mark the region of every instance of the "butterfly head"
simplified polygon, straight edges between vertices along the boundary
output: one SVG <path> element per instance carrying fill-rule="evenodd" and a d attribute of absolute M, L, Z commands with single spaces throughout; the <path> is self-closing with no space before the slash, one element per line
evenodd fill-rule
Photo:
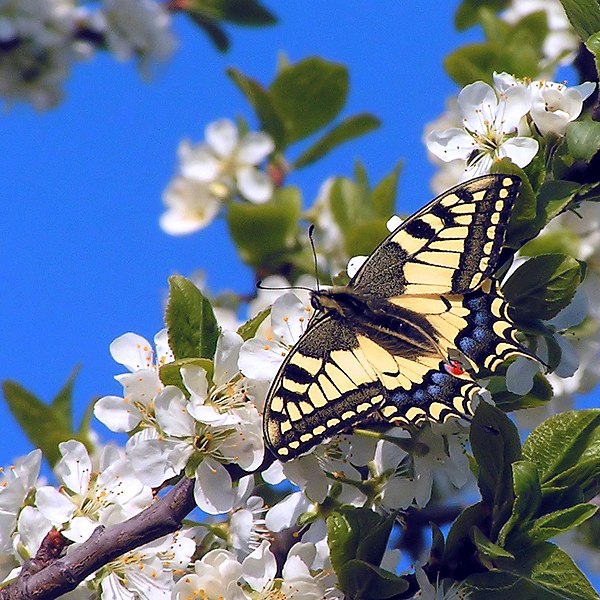
<path fill-rule="evenodd" d="M 334 286 L 327 289 L 320 289 L 311 292 L 311 305 L 317 311 L 328 313 L 337 313 L 343 317 L 349 318 L 350 314 L 363 313 L 365 308 L 364 302 L 351 288 L 344 286 Z"/>

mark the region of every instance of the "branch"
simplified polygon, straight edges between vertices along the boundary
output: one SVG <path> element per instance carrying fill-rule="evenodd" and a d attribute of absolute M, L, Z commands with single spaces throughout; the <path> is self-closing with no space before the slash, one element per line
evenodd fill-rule
<path fill-rule="evenodd" d="M 74 548 L 64 557 L 52 562 L 37 572 L 33 572 L 25 565 L 20 576 L 16 581 L 0 591 L 0 600 L 52 600 L 72 590 L 88 576 L 110 561 L 127 552 L 179 529 L 183 520 L 196 506 L 193 493 L 194 480 L 184 477 L 164 496 L 158 499 L 147 509 L 123 523 L 109 527 L 99 526 L 88 540 Z"/>

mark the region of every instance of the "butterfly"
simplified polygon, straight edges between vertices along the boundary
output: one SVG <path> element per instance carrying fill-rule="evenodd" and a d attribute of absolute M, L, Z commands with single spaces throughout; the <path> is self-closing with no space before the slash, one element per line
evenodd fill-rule
<path fill-rule="evenodd" d="M 427 419 L 441 422 L 474 414 L 474 398 L 481 389 L 474 379 L 494 372 L 506 359 L 518 355 L 532 356 L 517 340 L 517 331 L 493 273 L 497 269 L 512 209 L 522 181 L 513 175 L 491 174 L 462 183 L 442 194 L 407 219 L 372 252 L 347 285 L 310 292 L 315 313 L 303 335 L 287 355 L 271 385 L 264 409 L 264 434 L 267 445 L 282 462 L 295 458 L 337 433 L 360 425 L 379 424 L 399 425 L 414 424 Z"/>

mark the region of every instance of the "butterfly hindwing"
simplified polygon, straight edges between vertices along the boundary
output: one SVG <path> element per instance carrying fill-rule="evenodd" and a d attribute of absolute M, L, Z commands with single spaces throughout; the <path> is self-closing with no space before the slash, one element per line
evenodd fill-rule
<path fill-rule="evenodd" d="M 511 211 L 521 180 L 509 175 L 488 175 L 456 186 L 404 221 L 368 258 L 347 286 L 312 292 L 312 302 L 319 309 L 301 338 L 288 354 L 272 384 L 265 403 L 264 428 L 266 442 L 278 458 L 285 461 L 304 453 L 328 437 L 361 424 L 382 422 L 390 424 L 415 423 L 427 418 L 437 421 L 473 414 L 473 401 L 480 388 L 473 378 L 494 372 L 503 361 L 518 354 L 532 356 L 518 342 L 508 306 L 491 275 L 497 268 Z"/>

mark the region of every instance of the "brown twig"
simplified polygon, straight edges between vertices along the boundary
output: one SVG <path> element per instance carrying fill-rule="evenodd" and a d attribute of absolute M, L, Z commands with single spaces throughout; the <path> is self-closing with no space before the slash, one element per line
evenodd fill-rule
<path fill-rule="evenodd" d="M 183 520 L 196 506 L 193 493 L 194 480 L 184 477 L 164 496 L 155 501 L 150 507 L 125 522 L 109 527 L 99 526 L 86 542 L 74 548 L 65 556 L 49 563 L 37 571 L 25 566 L 16 581 L 0 591 L 0 600 L 52 600 L 72 590 L 88 576 L 110 561 L 127 552 L 179 529 Z"/>

